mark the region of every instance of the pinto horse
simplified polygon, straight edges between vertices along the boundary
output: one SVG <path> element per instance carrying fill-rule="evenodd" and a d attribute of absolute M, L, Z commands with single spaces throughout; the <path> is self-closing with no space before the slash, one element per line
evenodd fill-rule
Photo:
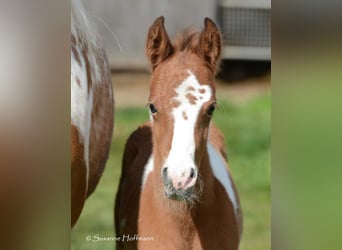
<path fill-rule="evenodd" d="M 177 36 L 175 42 L 171 43 L 164 27 L 164 17 L 159 17 L 149 29 L 146 45 L 146 53 L 152 67 L 152 75 L 149 98 L 150 122 L 141 125 L 128 139 L 124 152 L 121 178 L 115 206 L 115 224 L 117 236 L 121 238 L 117 243 L 117 249 L 209 249 L 238 249 L 242 231 L 242 215 L 237 192 L 228 166 L 223 135 L 211 121 L 217 104 L 214 80 L 218 65 L 221 47 L 221 35 L 213 21 L 206 17 L 204 21 L 205 26 L 202 32 L 184 31 Z"/>
<path fill-rule="evenodd" d="M 105 53 L 100 44 L 95 31 L 90 28 L 88 15 L 81 1 L 72 1 L 71 6 L 71 114 L 71 222 L 71 226 L 74 226 L 82 210 L 84 203 L 87 198 L 95 189 L 104 169 L 105 164 L 107 160 L 111 143 L 113 127 L 114 103 L 112 89 L 111 74 Z"/>

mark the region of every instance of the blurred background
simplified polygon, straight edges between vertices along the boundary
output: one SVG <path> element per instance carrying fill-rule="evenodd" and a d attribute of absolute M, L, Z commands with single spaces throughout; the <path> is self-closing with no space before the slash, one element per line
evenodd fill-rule
<path fill-rule="evenodd" d="M 145 106 L 149 94 L 150 72 L 144 53 L 145 41 L 148 29 L 155 19 L 162 15 L 166 18 L 165 25 L 171 39 L 181 30 L 188 27 L 202 29 L 204 17 L 211 17 L 222 31 L 223 43 L 221 68 L 216 80 L 218 101 L 220 108 L 215 114 L 214 121 L 224 133 L 227 146 L 229 162 L 239 193 L 244 216 L 244 230 L 240 249 L 245 250 L 271 249 L 270 220 L 270 181 L 271 171 L 270 167 L 271 115 L 271 19 L 271 3 L 267 0 L 210 0 L 206 1 L 186 0 L 142 0 L 138 1 L 128 0 L 102 1 L 85 1 L 94 24 L 99 32 L 111 66 L 115 101 L 115 119 L 113 140 L 109 158 L 104 173 L 96 190 L 87 201 L 79 220 L 71 233 L 72 249 L 115 249 L 115 241 L 109 238 L 115 236 L 113 213 L 114 202 L 121 170 L 121 160 L 125 143 L 131 132 L 148 119 L 148 112 Z M 87 237 L 97 235 L 102 239 L 96 242 L 87 241 Z"/>
<path fill-rule="evenodd" d="M 107 1 L 103 0 L 101 1 L 87 1 L 89 10 L 94 22 L 103 40 L 103 44 L 106 50 L 110 64 L 113 69 L 146 69 L 147 66 L 144 53 L 144 46 L 147 29 L 157 17 L 163 15 L 166 20 L 165 25 L 171 40 L 179 30 L 189 27 L 194 27 L 198 29 L 202 29 L 203 21 L 205 17 L 209 17 L 215 21 L 220 27 L 222 32 L 224 43 L 222 54 L 223 59 L 252 60 L 259 60 L 270 61 L 271 57 L 271 0 L 189 0 L 185 1 L 179 0 L 142 0 L 138 1 L 130 0 L 115 0 Z"/>

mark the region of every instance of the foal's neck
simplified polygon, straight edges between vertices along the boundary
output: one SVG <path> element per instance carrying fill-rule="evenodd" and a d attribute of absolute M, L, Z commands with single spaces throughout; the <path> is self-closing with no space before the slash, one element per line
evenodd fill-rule
<path fill-rule="evenodd" d="M 170 200 L 165 196 L 160 175 L 160 168 L 155 167 L 155 170 L 153 174 L 153 184 L 150 186 L 153 198 L 153 204 L 149 204 L 154 218 L 158 221 L 162 221 L 171 230 L 168 230 L 168 235 L 174 239 L 178 239 L 173 243 L 180 249 L 189 249 L 190 244 L 194 244 L 195 239 L 198 238 L 198 224 L 199 218 L 204 218 L 208 213 L 208 208 L 213 206 L 215 197 L 214 182 L 214 176 L 210 166 L 208 153 L 206 149 L 205 151 L 199 167 L 198 165 L 200 179 L 197 182 L 195 189 L 198 190 L 201 188 L 201 192 L 198 196 L 198 199 L 193 202 Z"/>

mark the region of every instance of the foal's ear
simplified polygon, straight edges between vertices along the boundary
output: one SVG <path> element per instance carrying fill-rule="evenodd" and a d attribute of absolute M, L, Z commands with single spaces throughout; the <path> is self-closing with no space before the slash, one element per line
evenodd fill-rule
<path fill-rule="evenodd" d="M 149 29 L 146 44 L 146 54 L 151 64 L 153 70 L 157 67 L 159 63 L 160 63 L 170 56 L 173 52 L 174 50 L 172 45 L 166 32 L 164 25 L 164 17 L 162 16 L 155 20 L 153 24 Z"/>
<path fill-rule="evenodd" d="M 216 72 L 217 64 L 220 57 L 221 49 L 221 36 L 220 32 L 215 24 L 212 20 L 207 17 L 204 20 L 204 24 L 205 26 L 203 30 L 200 35 L 199 46 L 198 50 L 199 49 L 198 53 L 203 57 L 213 71 Z"/>

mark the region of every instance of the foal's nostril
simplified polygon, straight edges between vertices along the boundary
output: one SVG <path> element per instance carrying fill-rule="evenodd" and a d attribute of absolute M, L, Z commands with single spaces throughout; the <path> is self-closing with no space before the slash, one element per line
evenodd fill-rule
<path fill-rule="evenodd" d="M 195 172 L 194 168 L 191 168 L 190 173 L 190 178 L 195 178 Z"/>
<path fill-rule="evenodd" d="M 165 167 L 162 172 L 163 179 L 166 180 L 167 180 L 167 167 Z"/>

